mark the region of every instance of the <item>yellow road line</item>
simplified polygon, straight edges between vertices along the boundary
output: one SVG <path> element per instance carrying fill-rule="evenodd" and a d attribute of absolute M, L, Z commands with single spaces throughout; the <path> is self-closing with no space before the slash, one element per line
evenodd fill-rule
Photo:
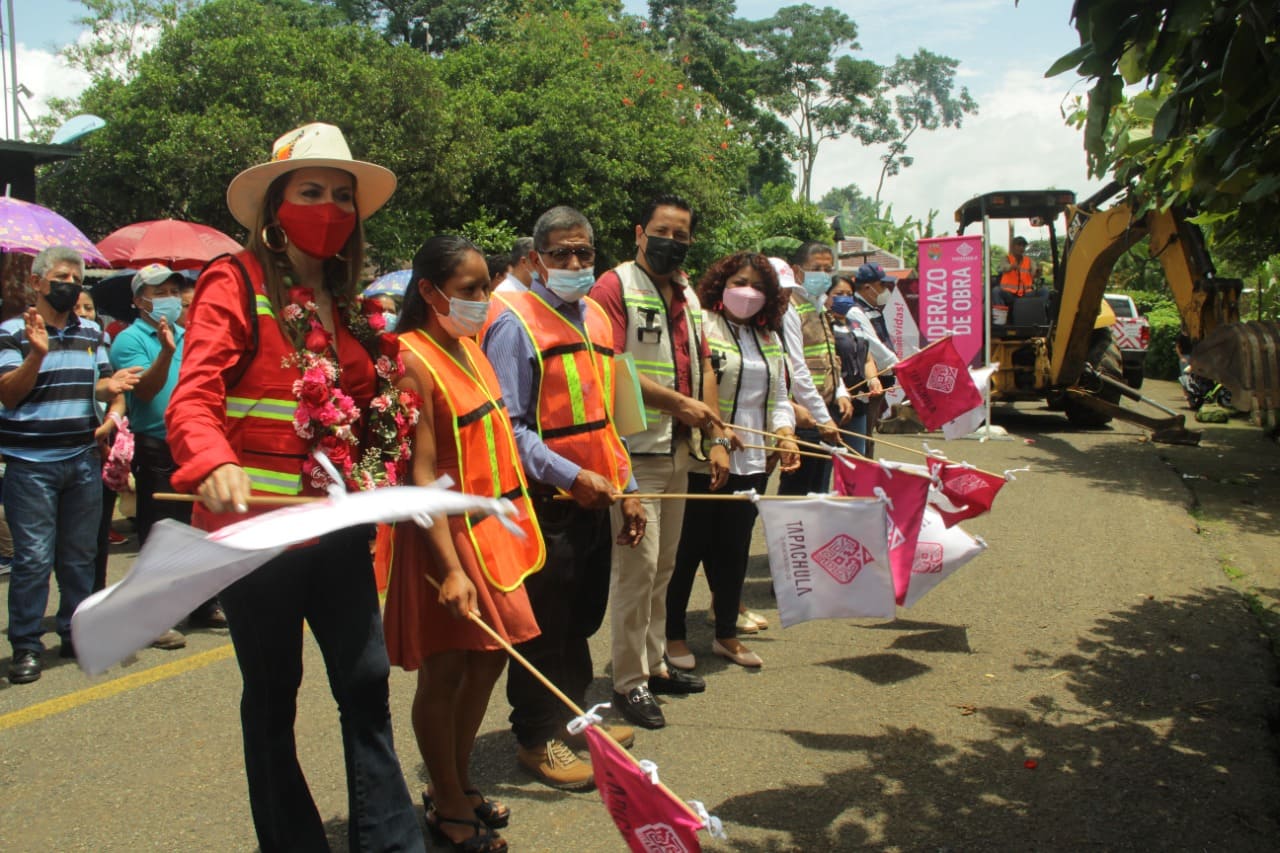
<path fill-rule="evenodd" d="M 107 698 L 216 663 L 234 657 L 234 647 L 228 643 L 213 649 L 168 663 L 156 666 L 46 701 L 0 716 L 0 732 L 9 729 L 74 709 L 87 703 Z"/>

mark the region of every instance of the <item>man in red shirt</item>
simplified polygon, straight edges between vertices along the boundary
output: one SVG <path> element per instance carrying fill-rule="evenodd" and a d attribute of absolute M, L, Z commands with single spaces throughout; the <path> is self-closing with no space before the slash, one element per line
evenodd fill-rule
<path fill-rule="evenodd" d="M 706 431 L 713 441 L 709 457 L 713 489 L 722 486 L 728 476 L 730 447 L 737 440 L 718 415 L 718 391 L 708 345 L 701 333 L 701 309 L 694 290 L 680 268 L 692 240 L 695 218 L 688 203 L 676 196 L 658 196 L 646 206 L 635 229 L 637 257 L 601 275 L 590 294 L 611 318 L 615 353 L 630 352 L 636 359 L 648 428 L 627 438 L 636 481 L 641 494 L 682 493 L 686 490 L 691 448 L 699 447 L 698 431 Z M 610 593 L 614 706 L 634 724 L 655 730 L 666 723 L 653 694 L 701 693 L 706 687 L 702 679 L 668 667 L 665 658 L 666 589 L 672 573 L 683 519 L 683 500 L 642 499 L 649 533 L 635 548 L 615 548 Z M 613 521 L 615 536 L 624 522 L 615 504 Z"/>

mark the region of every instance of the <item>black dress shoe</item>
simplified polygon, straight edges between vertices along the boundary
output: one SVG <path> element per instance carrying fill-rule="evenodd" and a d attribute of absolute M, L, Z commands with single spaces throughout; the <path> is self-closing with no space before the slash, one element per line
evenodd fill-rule
<path fill-rule="evenodd" d="M 632 689 L 625 695 L 614 691 L 612 704 L 625 718 L 636 725 L 650 729 L 658 729 L 665 726 L 665 717 L 648 687 L 642 685 Z"/>
<path fill-rule="evenodd" d="M 680 695 L 705 692 L 706 684 L 703 678 L 674 668 L 669 668 L 666 675 L 651 675 L 648 682 L 650 691 L 655 694 L 672 695 Z"/>
<path fill-rule="evenodd" d="M 11 684 L 27 684 L 38 680 L 42 673 L 42 664 L 39 650 L 24 649 L 15 652 L 8 674 L 8 678 Z"/>
<path fill-rule="evenodd" d="M 66 639 L 61 642 L 59 653 L 59 657 L 65 659 L 76 659 L 76 651 L 72 640 Z"/>

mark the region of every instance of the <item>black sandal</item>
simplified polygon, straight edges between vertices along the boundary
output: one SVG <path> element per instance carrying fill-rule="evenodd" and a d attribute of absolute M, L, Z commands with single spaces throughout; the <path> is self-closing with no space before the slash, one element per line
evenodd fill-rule
<path fill-rule="evenodd" d="M 511 809 L 500 803 L 489 801 L 478 789 L 468 789 L 463 792 L 469 797 L 478 797 L 482 803 L 474 808 L 475 815 L 491 829 L 498 829 L 508 827 L 511 813 Z"/>
<path fill-rule="evenodd" d="M 468 789 L 463 792 L 469 797 L 477 797 L 481 798 L 481 804 L 474 808 L 475 816 L 491 829 L 500 829 L 509 826 L 511 810 L 504 805 L 496 802 L 490 801 L 477 789 Z M 422 791 L 424 811 L 429 812 L 434 808 L 433 799 L 427 791 Z"/>
<path fill-rule="evenodd" d="M 433 809 L 426 814 L 426 825 L 434 843 L 438 845 L 443 845 L 461 853 L 505 853 L 508 847 L 507 842 L 479 820 L 454 819 L 441 816 L 437 810 Z M 472 827 L 474 834 L 460 841 L 453 840 L 441 828 L 441 824 L 451 824 Z"/>

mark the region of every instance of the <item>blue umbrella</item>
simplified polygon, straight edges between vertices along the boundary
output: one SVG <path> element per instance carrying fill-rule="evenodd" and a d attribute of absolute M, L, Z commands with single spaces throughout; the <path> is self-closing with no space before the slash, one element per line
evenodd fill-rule
<path fill-rule="evenodd" d="M 366 297 L 388 295 L 398 298 L 403 298 L 407 287 L 412 277 L 412 270 L 406 269 L 386 274 L 374 280 L 362 293 Z"/>

